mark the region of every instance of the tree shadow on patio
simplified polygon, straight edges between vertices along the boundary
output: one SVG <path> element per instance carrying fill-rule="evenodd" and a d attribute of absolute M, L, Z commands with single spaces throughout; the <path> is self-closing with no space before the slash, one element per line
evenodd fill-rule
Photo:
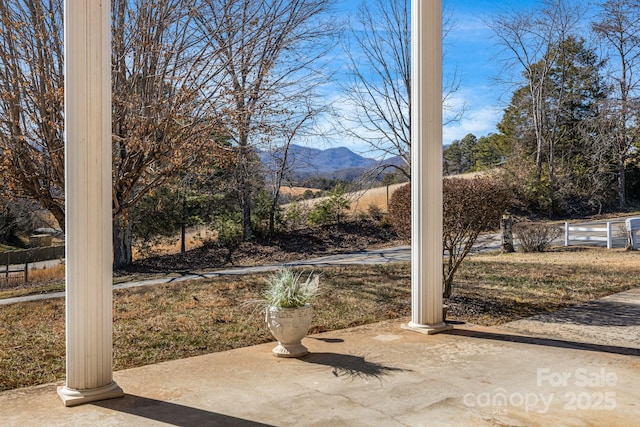
<path fill-rule="evenodd" d="M 386 366 L 373 362 L 366 361 L 364 357 L 334 353 L 312 353 L 300 359 L 300 361 L 332 367 L 332 374 L 337 377 L 344 377 L 368 379 L 374 378 L 379 380 L 384 376 L 394 372 L 405 372 L 408 370 Z"/>
<path fill-rule="evenodd" d="M 216 413 L 207 411 L 170 402 L 162 401 L 134 395 L 127 394 L 121 398 L 107 400 L 93 403 L 94 405 L 111 410 L 125 413 L 171 425 L 185 427 L 214 426 L 229 427 L 270 427 L 270 425 Z"/>
<path fill-rule="evenodd" d="M 600 299 L 588 302 L 567 308 L 550 313 L 546 313 L 533 317 L 532 320 L 538 320 L 548 323 L 581 325 L 615 327 L 635 327 L 640 326 L 640 304 L 620 301 Z"/>
<path fill-rule="evenodd" d="M 640 348 L 624 347 L 612 345 L 607 345 L 585 342 L 581 342 L 559 339 L 513 334 L 506 332 L 494 332 L 478 331 L 462 329 L 453 329 L 442 334 L 501 341 L 553 347 L 569 349 L 598 352 L 623 355 L 640 356 Z"/>

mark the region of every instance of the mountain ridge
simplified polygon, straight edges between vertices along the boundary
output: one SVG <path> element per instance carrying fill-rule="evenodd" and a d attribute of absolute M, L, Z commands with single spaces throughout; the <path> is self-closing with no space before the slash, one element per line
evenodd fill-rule
<path fill-rule="evenodd" d="M 383 164 L 401 164 L 401 159 L 397 156 L 383 161 L 362 156 L 343 146 L 321 149 L 292 144 L 289 148 L 287 159 L 287 168 L 291 171 L 294 178 L 302 179 L 314 176 L 320 176 L 333 179 L 354 179 Z M 282 150 L 275 150 L 258 152 L 263 163 L 268 170 L 275 170 L 276 159 L 282 159 Z"/>

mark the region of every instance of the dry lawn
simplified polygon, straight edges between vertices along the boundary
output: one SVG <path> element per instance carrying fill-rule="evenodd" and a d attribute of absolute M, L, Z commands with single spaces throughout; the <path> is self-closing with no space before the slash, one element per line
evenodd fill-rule
<path fill-rule="evenodd" d="M 64 263 L 56 266 L 47 268 L 29 270 L 28 275 L 28 283 L 24 283 L 24 272 L 15 272 L 10 274 L 10 282 L 6 286 L 4 274 L 0 275 L 0 298 L 8 298 L 22 296 L 37 293 L 45 293 L 64 290 L 65 268 Z"/>
<path fill-rule="evenodd" d="M 261 343 L 272 340 L 256 307 L 242 303 L 258 297 L 264 282 L 264 275 L 222 277 L 213 279 L 123 290 L 114 293 L 114 369 L 121 369 Z M 561 308 L 617 292 L 640 286 L 640 252 L 608 251 L 600 249 L 572 249 L 539 254 L 477 255 L 468 258 L 459 271 L 450 305 L 450 318 L 483 325 L 492 325 Z M 324 268 L 320 270 L 325 291 L 317 303 L 312 333 L 342 328 L 389 319 L 405 317 L 410 314 L 410 266 L 405 263 L 376 266 L 357 266 Z M 0 390 L 58 381 L 64 378 L 64 299 L 0 306 Z"/>
<path fill-rule="evenodd" d="M 28 275 L 29 282 L 32 284 L 42 284 L 62 280 L 64 280 L 65 274 L 65 264 L 60 264 L 53 267 L 31 270 L 29 270 Z"/>
<path fill-rule="evenodd" d="M 561 247 L 545 253 L 519 253 L 495 255 L 484 254 L 471 256 L 464 261 L 460 270 L 456 275 L 454 291 L 450 303 L 454 313 L 458 311 L 464 313 L 465 319 L 477 324 L 492 325 L 555 310 L 640 286 L 640 252 L 575 246 L 568 248 Z"/>

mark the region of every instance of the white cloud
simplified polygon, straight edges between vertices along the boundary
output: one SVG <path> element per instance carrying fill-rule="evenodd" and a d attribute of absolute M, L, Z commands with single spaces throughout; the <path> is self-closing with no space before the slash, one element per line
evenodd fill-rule
<path fill-rule="evenodd" d="M 471 133 L 478 137 L 497 132 L 496 124 L 502 119 L 505 104 L 500 100 L 504 87 L 492 85 L 480 80 L 464 85 L 447 100 L 452 112 L 445 111 L 445 121 L 464 106 L 465 112 L 461 120 L 446 125 L 443 129 L 443 143 L 448 144 L 457 139 L 461 139 L 468 134 Z"/>
<path fill-rule="evenodd" d="M 443 144 L 449 144 L 455 140 L 459 140 L 468 134 L 471 133 L 477 137 L 485 136 L 491 133 L 497 133 L 496 125 L 501 119 L 503 114 L 502 109 L 491 106 L 484 105 L 476 108 L 470 109 L 460 121 L 443 127 Z"/>

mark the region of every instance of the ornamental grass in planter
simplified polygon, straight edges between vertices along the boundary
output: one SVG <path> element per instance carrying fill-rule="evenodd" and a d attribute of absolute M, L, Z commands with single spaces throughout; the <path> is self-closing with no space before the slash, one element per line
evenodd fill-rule
<path fill-rule="evenodd" d="M 308 349 L 300 342 L 306 335 L 311 324 L 313 313 L 311 301 L 320 294 L 319 276 L 310 273 L 304 280 L 304 272 L 295 272 L 289 268 L 283 268 L 267 278 L 267 287 L 263 294 L 263 302 L 266 306 L 265 320 L 272 334 L 278 340 L 278 344 L 272 351 L 276 357 L 300 357 L 308 354 Z"/>

